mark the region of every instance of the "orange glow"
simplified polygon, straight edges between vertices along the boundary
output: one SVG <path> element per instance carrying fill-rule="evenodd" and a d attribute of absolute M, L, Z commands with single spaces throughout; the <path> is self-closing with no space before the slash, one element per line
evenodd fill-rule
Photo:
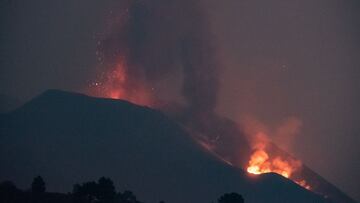
<path fill-rule="evenodd" d="M 311 186 L 307 184 L 308 183 L 304 180 L 299 180 L 301 181 L 295 181 L 297 184 L 309 190 L 311 190 Z"/>
<path fill-rule="evenodd" d="M 247 168 L 248 173 L 259 175 L 257 174 L 272 173 L 276 173 L 292 180 L 299 185 L 307 189 L 312 189 L 305 180 L 295 180 L 292 175 L 295 172 L 301 169 L 302 163 L 298 160 L 289 157 L 285 157 L 277 156 L 272 155 L 266 150 L 267 142 L 262 140 L 254 145 L 254 151 L 250 157 Z"/>
<path fill-rule="evenodd" d="M 298 161 L 293 161 L 295 160 L 288 161 L 284 160 L 280 157 L 273 158 L 271 159 L 268 154 L 265 150 L 256 150 L 251 156 L 247 170 L 249 173 L 256 174 L 268 173 L 273 172 L 281 175 L 287 178 L 291 178 L 290 177 L 294 171 L 298 169 L 301 165 L 302 164 Z"/>
<path fill-rule="evenodd" d="M 151 95 L 151 91 L 147 90 L 144 84 L 144 82 L 140 81 L 136 81 L 135 82 L 136 78 L 129 78 L 127 71 L 128 69 L 125 59 L 118 59 L 118 61 L 114 68 L 107 72 L 102 74 L 99 82 L 95 82 L 90 85 L 91 91 L 90 89 L 92 95 L 101 97 L 115 99 L 121 99 L 129 101 L 136 104 L 142 105 L 151 106 L 152 102 Z"/>

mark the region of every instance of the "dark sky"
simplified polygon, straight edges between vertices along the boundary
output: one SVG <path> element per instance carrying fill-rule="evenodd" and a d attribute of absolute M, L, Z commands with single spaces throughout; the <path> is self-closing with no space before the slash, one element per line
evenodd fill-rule
<path fill-rule="evenodd" d="M 288 119 L 294 117 L 302 123 L 299 135 L 294 138 L 295 145 L 289 150 L 318 173 L 360 201 L 360 146 L 360 120 L 359 116 L 360 90 L 360 5 L 356 0 L 343 1 L 339 0 L 295 0 L 291 1 L 279 0 L 266 1 L 254 0 L 203 0 L 204 9 L 208 12 L 213 33 L 216 37 L 221 63 L 221 82 L 218 112 L 239 122 L 246 116 L 250 116 L 265 124 L 269 128 L 275 128 Z M 0 93 L 2 97 L 26 100 L 47 89 L 54 88 L 77 91 L 84 91 L 98 68 L 95 55 L 98 36 L 106 27 L 107 18 L 116 0 L 68 0 L 58 1 L 36 0 L 31 1 L 9 0 L 0 0 Z"/>

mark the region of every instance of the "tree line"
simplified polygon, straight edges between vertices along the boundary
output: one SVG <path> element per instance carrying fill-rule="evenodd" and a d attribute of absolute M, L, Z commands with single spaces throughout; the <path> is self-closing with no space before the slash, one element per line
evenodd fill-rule
<path fill-rule="evenodd" d="M 99 181 L 91 181 L 80 184 L 74 184 L 72 192 L 66 194 L 60 193 L 52 193 L 46 191 L 46 183 L 40 175 L 34 178 L 30 189 L 26 190 L 19 190 L 12 181 L 5 181 L 0 183 L 0 203 L 144 203 L 139 201 L 132 191 L 117 192 L 113 182 L 110 178 L 102 177 L 97 180 Z M 244 203 L 243 197 L 237 193 L 227 193 L 218 198 L 217 203 Z M 166 203 L 163 201 L 159 201 L 159 203 Z"/>

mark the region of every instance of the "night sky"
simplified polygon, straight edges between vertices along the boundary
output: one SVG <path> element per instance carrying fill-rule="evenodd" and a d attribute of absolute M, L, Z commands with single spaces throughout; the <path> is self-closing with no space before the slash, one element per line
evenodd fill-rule
<path fill-rule="evenodd" d="M 215 37 L 221 65 L 220 72 L 220 90 L 217 112 L 240 123 L 246 118 L 251 117 L 266 126 L 270 131 L 274 131 L 289 120 L 296 120 L 299 125 L 291 144 L 287 144 L 288 150 L 321 175 L 360 202 L 360 135 L 359 117 L 360 89 L 360 6 L 359 1 L 324 0 L 314 1 L 295 0 L 291 1 L 229 0 L 223 1 L 203 0 L 204 9 L 209 15 L 212 33 Z M 69 0 L 57 1 L 37 0 L 31 1 L 9 0 L 0 0 L 0 90 L 2 109 L 8 100 L 23 102 L 48 89 L 52 88 L 85 92 L 90 82 L 94 79 L 100 68 L 95 54 L 99 37 L 106 28 L 110 12 L 116 12 L 114 0 Z M 178 75 L 170 75 L 153 85 L 158 95 L 165 99 L 179 100 L 180 94 L 174 91 L 176 83 L 167 89 L 162 86 L 172 80 Z M 273 140 L 281 146 L 284 140 Z"/>

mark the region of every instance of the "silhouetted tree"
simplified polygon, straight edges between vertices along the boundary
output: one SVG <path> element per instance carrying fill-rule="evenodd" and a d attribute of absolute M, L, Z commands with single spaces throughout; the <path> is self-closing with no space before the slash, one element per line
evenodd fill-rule
<path fill-rule="evenodd" d="M 38 177 L 35 177 L 33 181 L 31 186 L 31 190 L 33 194 L 43 194 L 46 190 L 46 186 L 44 181 L 42 177 L 40 176 L 36 176 Z"/>
<path fill-rule="evenodd" d="M 10 191 L 16 191 L 18 190 L 14 183 L 10 181 L 3 181 L 5 182 L 1 182 L 0 185 L 0 190 L 1 192 Z"/>
<path fill-rule="evenodd" d="M 118 195 L 117 202 L 122 203 L 140 203 L 137 199 L 135 195 L 130 191 L 124 191 L 123 193 L 119 193 Z"/>
<path fill-rule="evenodd" d="M 131 191 L 125 191 L 122 193 L 117 193 L 113 181 L 109 178 L 101 177 L 97 182 L 93 181 L 87 182 L 80 184 L 75 184 L 73 188 L 73 192 L 68 194 L 54 193 L 46 193 L 45 191 L 46 189 L 44 180 L 40 176 L 34 177 L 31 187 L 31 191 L 24 191 L 17 189 L 15 185 L 11 182 L 7 181 L 0 183 L 0 203 L 71 203 L 69 202 L 78 203 L 141 203 Z M 164 201 L 160 201 L 159 203 L 164 203 Z"/>
<path fill-rule="evenodd" d="M 114 200 L 115 198 L 116 193 L 115 188 L 113 182 L 110 178 L 101 177 L 98 181 L 97 190 L 97 195 L 96 195 L 99 200 L 103 202 L 110 202 Z"/>
<path fill-rule="evenodd" d="M 72 195 L 72 199 L 74 203 L 76 202 L 77 203 L 81 203 L 86 202 L 86 200 L 83 194 L 82 193 L 82 186 L 79 184 L 75 184 L 73 187 Z"/>
<path fill-rule="evenodd" d="M 92 182 L 86 182 L 81 185 L 77 184 L 74 185 L 73 190 L 73 202 L 80 203 L 96 202 L 101 203 L 110 203 L 115 202 L 116 193 L 115 188 L 113 181 L 109 178 L 102 177 L 97 181 L 99 182 L 90 181 Z"/>
<path fill-rule="evenodd" d="M 244 203 L 244 200 L 242 196 L 236 193 L 227 193 L 223 195 L 218 199 L 218 203 Z"/>
<path fill-rule="evenodd" d="M 80 203 L 86 203 L 95 201 L 97 199 L 98 187 L 97 183 L 93 181 L 89 182 L 86 182 L 81 185 L 77 184 L 74 185 L 73 192 L 73 202 Z"/>
<path fill-rule="evenodd" d="M 0 202 L 8 203 L 12 203 L 21 202 L 19 195 L 21 192 L 11 181 L 5 181 L 1 183 L 0 184 Z"/>

